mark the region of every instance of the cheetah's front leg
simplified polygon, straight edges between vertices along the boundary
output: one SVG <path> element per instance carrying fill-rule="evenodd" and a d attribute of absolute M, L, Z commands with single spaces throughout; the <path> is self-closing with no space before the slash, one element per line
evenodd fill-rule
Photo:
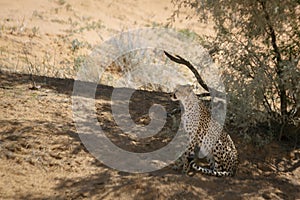
<path fill-rule="evenodd" d="M 173 167 L 172 168 L 173 170 L 177 170 L 182 169 L 182 173 L 185 174 L 187 174 L 190 170 L 189 155 L 187 152 L 182 155 L 181 156 L 181 157 L 176 160 Z"/>
<path fill-rule="evenodd" d="M 183 165 L 182 172 L 184 174 L 188 174 L 188 173 L 190 170 L 190 161 L 189 163 L 190 154 L 187 152 L 185 152 L 182 156 L 182 161 Z"/>

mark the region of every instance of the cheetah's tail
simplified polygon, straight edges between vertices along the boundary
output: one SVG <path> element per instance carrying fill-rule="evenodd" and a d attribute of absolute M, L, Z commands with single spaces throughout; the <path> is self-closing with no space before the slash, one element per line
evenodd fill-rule
<path fill-rule="evenodd" d="M 233 176 L 234 174 L 233 172 L 223 171 L 217 171 L 210 169 L 199 166 L 193 161 L 191 161 L 190 166 L 192 166 L 193 169 L 204 174 L 218 177 Z"/>

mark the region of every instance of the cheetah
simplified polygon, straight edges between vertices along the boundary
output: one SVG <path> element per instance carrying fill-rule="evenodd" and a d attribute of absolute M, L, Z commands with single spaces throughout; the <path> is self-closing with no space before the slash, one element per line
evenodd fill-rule
<path fill-rule="evenodd" d="M 198 171 L 204 174 L 215 176 L 234 176 L 238 165 L 238 154 L 234 144 L 230 136 L 225 132 L 220 124 L 216 120 L 212 119 L 209 110 L 193 91 L 191 85 L 177 85 L 175 91 L 171 96 L 171 101 L 180 101 L 183 108 L 182 120 L 185 131 L 189 134 L 189 144 L 186 150 L 177 163 L 175 163 L 175 167 L 183 167 L 182 172 L 184 173 L 188 173 L 191 167 L 196 171 Z M 205 168 L 197 165 L 197 159 L 203 159 L 204 157 L 209 163 L 210 168 Z M 189 162 L 190 157 L 193 157 L 193 161 Z"/>

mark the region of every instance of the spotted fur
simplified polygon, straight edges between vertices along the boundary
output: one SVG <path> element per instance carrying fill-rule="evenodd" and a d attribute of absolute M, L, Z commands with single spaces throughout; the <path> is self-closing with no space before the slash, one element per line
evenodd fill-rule
<path fill-rule="evenodd" d="M 182 171 L 187 174 L 191 167 L 195 170 L 209 175 L 218 176 L 233 176 L 236 171 L 238 163 L 238 153 L 232 140 L 219 123 L 211 118 L 211 115 L 207 107 L 198 98 L 194 93 L 191 86 L 187 85 L 178 85 L 171 97 L 173 101 L 180 101 L 184 110 L 182 117 L 185 131 L 189 134 L 189 144 L 186 151 L 175 165 L 178 167 L 183 167 Z M 204 158 L 209 162 L 210 168 L 205 168 L 197 165 L 197 159 L 201 159 Z M 190 163 L 189 160 L 191 157 L 195 158 Z"/>

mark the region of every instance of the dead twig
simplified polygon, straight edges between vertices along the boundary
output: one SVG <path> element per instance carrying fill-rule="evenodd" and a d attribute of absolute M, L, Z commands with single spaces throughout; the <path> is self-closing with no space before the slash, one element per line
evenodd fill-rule
<path fill-rule="evenodd" d="M 33 75 L 34 71 L 33 73 L 34 66 L 33 63 L 29 60 L 27 52 L 26 52 L 24 48 L 23 50 L 25 57 L 26 61 L 29 65 L 29 66 L 28 70 L 29 69 L 30 80 L 32 84 L 32 85 L 33 86 L 28 89 L 34 90 L 38 90 L 42 87 L 38 85 L 37 85 L 34 79 Z"/>

